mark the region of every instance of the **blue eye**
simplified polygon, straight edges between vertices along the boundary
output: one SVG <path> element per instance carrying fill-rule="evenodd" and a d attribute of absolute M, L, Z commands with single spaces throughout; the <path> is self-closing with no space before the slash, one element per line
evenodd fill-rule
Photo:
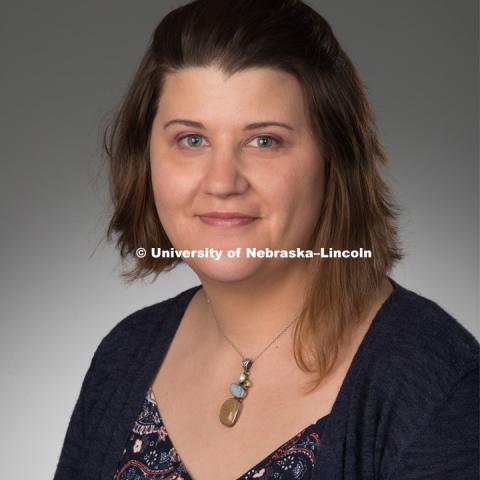
<path fill-rule="evenodd" d="M 282 144 L 281 140 L 277 140 L 277 139 L 269 135 L 260 135 L 254 138 L 250 143 L 255 142 L 255 147 L 264 149 L 273 148 L 278 146 Z M 177 140 L 180 144 L 186 147 L 191 148 L 196 148 L 204 146 L 204 137 L 195 133 L 190 133 L 192 134 L 185 135 Z"/>
<path fill-rule="evenodd" d="M 193 148 L 198 147 L 201 143 L 203 137 L 199 135 L 195 134 L 190 134 L 182 137 L 177 140 L 181 142 L 186 139 L 187 139 L 187 146 Z"/>
<path fill-rule="evenodd" d="M 260 148 L 264 148 L 273 147 L 280 145 L 281 143 L 280 141 L 271 136 L 263 135 L 264 136 L 259 136 L 254 139 L 255 140 L 260 140 L 262 141 L 258 144 L 257 144 Z"/>

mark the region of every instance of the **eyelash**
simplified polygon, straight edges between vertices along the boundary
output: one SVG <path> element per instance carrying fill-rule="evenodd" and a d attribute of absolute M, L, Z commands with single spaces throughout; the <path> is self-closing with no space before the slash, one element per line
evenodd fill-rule
<path fill-rule="evenodd" d="M 252 141 L 259 138 L 268 138 L 274 141 L 275 143 L 273 146 L 269 147 L 258 147 L 256 148 L 263 149 L 272 149 L 277 148 L 282 146 L 284 142 L 281 140 L 273 136 L 269 135 L 260 135 L 256 137 L 255 137 L 250 141 Z M 176 142 L 180 144 L 182 140 L 183 140 L 189 137 L 199 137 L 203 139 L 204 138 L 202 135 L 196 134 L 188 134 L 180 136 L 176 140 Z M 194 149 L 198 147 L 195 147 L 185 146 L 185 148 L 190 149 Z"/>

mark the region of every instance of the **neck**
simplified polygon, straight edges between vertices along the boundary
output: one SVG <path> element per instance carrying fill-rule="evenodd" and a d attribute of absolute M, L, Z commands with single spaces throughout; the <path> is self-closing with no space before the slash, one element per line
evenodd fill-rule
<path fill-rule="evenodd" d="M 257 355 L 298 316 L 304 302 L 304 295 L 307 284 L 307 269 L 303 266 L 299 265 L 283 272 L 277 272 L 268 278 L 259 275 L 239 282 L 220 282 L 209 279 L 202 279 L 203 291 L 203 309 L 201 334 L 207 344 L 216 349 L 234 349 L 226 339 L 224 335 L 246 356 L 251 358 Z M 291 325 L 269 348 L 273 349 L 290 346 L 293 341 L 294 325 Z"/>

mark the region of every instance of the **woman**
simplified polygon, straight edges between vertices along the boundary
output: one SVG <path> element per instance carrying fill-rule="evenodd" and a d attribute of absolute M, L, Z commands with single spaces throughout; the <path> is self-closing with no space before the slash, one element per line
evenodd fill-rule
<path fill-rule="evenodd" d="M 55 479 L 267 479 L 392 479 L 415 478 L 470 479 L 478 477 L 478 341 L 437 304 L 397 284 L 388 275 L 400 255 L 394 222 L 396 215 L 390 193 L 378 170 L 387 160 L 376 135 L 374 119 L 356 70 L 322 17 L 299 0 L 197 0 L 173 11 L 160 22 L 105 143 L 111 166 L 111 190 L 115 209 L 107 235 L 115 234 L 122 257 L 136 256 L 136 265 L 125 276 L 131 280 L 167 271 L 184 260 L 198 276 L 202 284 L 138 311 L 121 321 L 102 341 L 94 355 L 68 428 Z"/>

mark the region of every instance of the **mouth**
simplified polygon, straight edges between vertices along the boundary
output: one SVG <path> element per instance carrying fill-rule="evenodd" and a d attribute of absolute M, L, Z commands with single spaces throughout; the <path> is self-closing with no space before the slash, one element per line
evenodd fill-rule
<path fill-rule="evenodd" d="M 211 226 L 222 227 L 226 228 L 243 226 L 252 223 L 260 217 L 243 214 L 238 212 L 208 212 L 203 214 L 197 215 L 203 223 Z"/>

